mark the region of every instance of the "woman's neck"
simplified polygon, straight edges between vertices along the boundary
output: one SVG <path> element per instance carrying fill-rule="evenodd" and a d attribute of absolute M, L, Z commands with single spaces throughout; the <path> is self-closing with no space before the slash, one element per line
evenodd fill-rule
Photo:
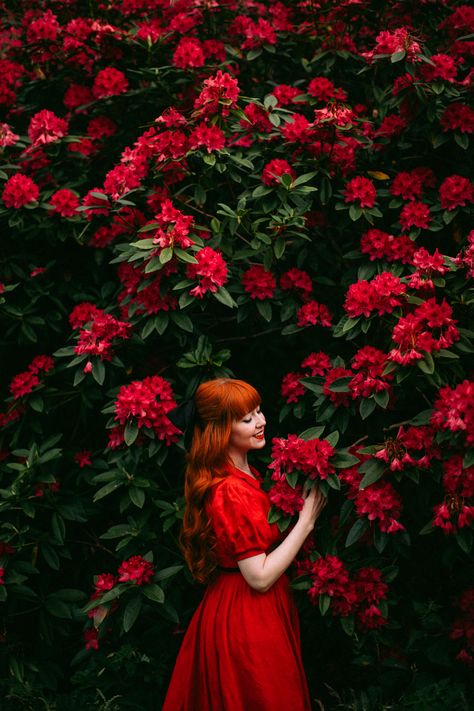
<path fill-rule="evenodd" d="M 253 476 L 246 455 L 234 452 L 229 452 L 229 456 L 231 460 L 235 467 Z"/>

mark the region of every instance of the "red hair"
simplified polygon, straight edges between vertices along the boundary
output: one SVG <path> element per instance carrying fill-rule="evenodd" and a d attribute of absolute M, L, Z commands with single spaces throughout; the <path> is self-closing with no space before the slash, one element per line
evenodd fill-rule
<path fill-rule="evenodd" d="M 200 582 L 207 582 L 217 565 L 213 549 L 214 541 L 210 522 L 205 509 L 205 503 L 208 491 L 215 482 L 226 476 L 225 466 L 229 461 L 228 449 L 232 423 L 258 407 L 261 401 L 260 395 L 253 386 L 241 380 L 226 378 L 220 378 L 200 384 L 194 396 L 197 416 L 185 470 L 185 494 L 186 504 L 180 542 L 188 566 L 194 578 Z"/>

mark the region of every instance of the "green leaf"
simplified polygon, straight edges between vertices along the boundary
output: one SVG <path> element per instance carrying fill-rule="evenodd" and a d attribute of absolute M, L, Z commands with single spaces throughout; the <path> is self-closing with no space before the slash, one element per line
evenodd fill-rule
<path fill-rule="evenodd" d="M 339 477 L 334 473 L 330 473 L 327 478 L 327 482 L 332 489 L 339 491 L 341 488 L 341 483 Z"/>
<path fill-rule="evenodd" d="M 369 526 L 367 519 L 363 518 L 358 518 L 349 531 L 345 543 L 345 548 L 350 546 L 362 537 L 363 534 L 368 530 Z"/>
<path fill-rule="evenodd" d="M 339 431 L 335 430 L 324 438 L 332 447 L 336 447 L 337 443 L 338 443 L 340 436 Z"/>
<path fill-rule="evenodd" d="M 131 486 L 128 491 L 129 497 L 133 504 L 139 508 L 143 508 L 145 501 L 145 493 L 142 489 L 137 487 Z"/>
<path fill-rule="evenodd" d="M 271 303 L 267 300 L 259 300 L 256 304 L 258 311 L 262 317 L 265 321 L 270 322 L 272 317 L 272 308 Z"/>
<path fill-rule="evenodd" d="M 282 516 L 283 515 L 281 510 L 272 505 L 269 511 L 268 517 L 268 521 L 270 524 L 278 522 Z"/>
<path fill-rule="evenodd" d="M 376 392 L 374 395 L 374 399 L 375 401 L 381 408 L 386 409 L 390 399 L 389 392 L 385 390 L 385 391 Z"/>
<path fill-rule="evenodd" d="M 344 376 L 334 380 L 329 386 L 329 390 L 332 392 L 349 392 L 350 390 L 348 384 L 352 380 L 352 376 Z"/>
<path fill-rule="evenodd" d="M 468 468 L 474 465 L 474 450 L 472 449 L 465 454 L 463 461 L 463 468 L 467 469 Z"/>
<path fill-rule="evenodd" d="M 340 617 L 340 623 L 343 630 L 348 636 L 352 637 L 355 631 L 355 620 L 353 616 L 354 615 L 350 615 L 346 617 Z"/>
<path fill-rule="evenodd" d="M 65 539 L 65 530 L 66 532 L 64 520 L 59 514 L 58 515 L 55 511 L 52 515 L 52 528 L 53 534 L 57 542 L 62 545 Z"/>
<path fill-rule="evenodd" d="M 175 312 L 171 312 L 171 319 L 183 330 L 187 332 L 192 333 L 194 328 L 192 320 L 185 314 L 177 311 L 173 311 Z"/>
<path fill-rule="evenodd" d="M 340 450 L 330 459 L 330 463 L 336 468 L 340 468 L 342 469 L 347 468 L 358 465 L 360 460 L 355 456 L 344 450 Z"/>
<path fill-rule="evenodd" d="M 181 261 L 194 264 L 198 263 L 198 260 L 191 254 L 179 248 L 175 248 L 174 253 L 178 258 Z"/>
<path fill-rule="evenodd" d="M 298 472 L 292 472 L 286 474 L 286 479 L 289 485 L 294 489 L 297 485 L 299 476 Z"/>
<path fill-rule="evenodd" d="M 362 419 L 367 419 L 374 410 L 376 406 L 376 401 L 372 398 L 363 398 L 359 405 L 359 412 Z"/>
<path fill-rule="evenodd" d="M 306 440 L 319 439 L 323 432 L 324 432 L 325 426 L 317 426 L 306 429 L 302 433 L 298 435 L 300 439 Z"/>
<path fill-rule="evenodd" d="M 174 566 L 170 566 L 161 570 L 155 575 L 155 580 L 160 581 L 166 579 L 175 575 L 182 570 L 183 570 L 184 566 L 182 565 L 176 565 Z"/>
<path fill-rule="evenodd" d="M 93 502 L 96 502 L 101 499 L 108 495 L 114 491 L 124 483 L 120 481 L 115 481 L 107 484 L 101 488 L 97 491 L 93 498 Z"/>
<path fill-rule="evenodd" d="M 139 594 L 135 594 L 132 598 L 127 604 L 124 610 L 123 617 L 123 632 L 128 633 L 136 621 L 140 612 L 142 606 L 142 602 L 141 598 Z"/>
<path fill-rule="evenodd" d="M 435 370 L 435 366 L 433 358 L 430 352 L 426 352 L 423 359 L 417 361 L 417 365 L 421 371 L 427 374 L 433 374 Z"/>
<path fill-rule="evenodd" d="M 320 595 L 319 596 L 319 607 L 320 613 L 323 617 L 326 614 L 329 609 L 331 601 L 331 599 L 329 595 L 325 593 Z"/>
<path fill-rule="evenodd" d="M 162 588 L 155 584 L 145 585 L 142 589 L 144 594 L 148 598 L 153 601 L 161 604 L 164 602 L 165 598 Z"/>
<path fill-rule="evenodd" d="M 133 421 L 128 421 L 125 427 L 124 432 L 124 440 L 127 446 L 131 446 L 135 442 L 137 438 L 139 433 L 139 429 L 136 420 L 131 420 Z"/>
<path fill-rule="evenodd" d="M 94 358 L 92 365 L 92 373 L 93 377 L 99 385 L 103 385 L 105 378 L 105 367 L 103 361 L 98 358 Z"/>
<path fill-rule="evenodd" d="M 359 489 L 364 489 L 377 481 L 382 477 L 385 472 L 386 465 L 376 460 L 370 460 L 362 465 L 359 470 L 361 472 L 365 471 L 365 474 L 361 482 L 360 481 Z"/>
<path fill-rule="evenodd" d="M 171 260 L 173 256 L 173 250 L 169 247 L 165 247 L 167 248 L 163 248 L 159 255 L 159 259 L 161 263 L 161 264 L 165 264 Z"/>
<path fill-rule="evenodd" d="M 391 63 L 395 63 L 400 61 L 404 59 L 406 55 L 406 51 L 404 50 L 399 50 L 401 51 L 394 52 L 391 56 Z"/>
<path fill-rule="evenodd" d="M 234 300 L 229 293 L 225 287 L 220 287 L 213 295 L 216 299 L 226 306 L 233 308 L 237 306 L 236 302 Z"/>

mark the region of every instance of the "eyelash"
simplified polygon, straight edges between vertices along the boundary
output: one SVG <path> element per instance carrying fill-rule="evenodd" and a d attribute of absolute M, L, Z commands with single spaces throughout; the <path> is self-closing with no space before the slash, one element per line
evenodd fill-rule
<path fill-rule="evenodd" d="M 243 419 L 244 424 L 245 423 L 249 423 L 251 422 L 251 418 L 249 419 Z M 256 410 L 257 414 L 260 414 L 261 413 L 261 409 L 260 408 Z"/>

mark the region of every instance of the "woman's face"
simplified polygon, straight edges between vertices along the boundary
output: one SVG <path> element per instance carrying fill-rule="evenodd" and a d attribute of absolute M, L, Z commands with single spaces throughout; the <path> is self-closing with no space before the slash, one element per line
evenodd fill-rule
<path fill-rule="evenodd" d="M 248 413 L 241 419 L 233 421 L 229 443 L 229 450 L 238 451 L 243 454 L 252 449 L 261 449 L 265 444 L 264 430 L 266 423 L 265 418 L 259 407 Z"/>

